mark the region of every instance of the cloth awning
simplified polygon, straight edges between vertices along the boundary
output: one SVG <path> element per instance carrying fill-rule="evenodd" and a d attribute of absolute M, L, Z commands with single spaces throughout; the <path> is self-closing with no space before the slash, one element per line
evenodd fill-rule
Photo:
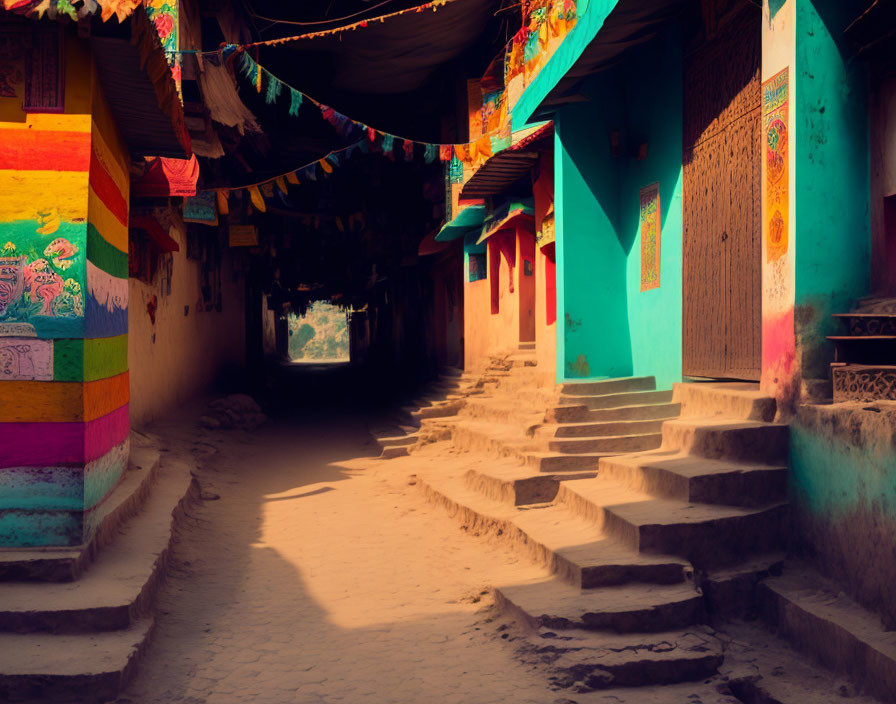
<path fill-rule="evenodd" d="M 153 158 L 147 161 L 146 168 L 141 176 L 133 178 L 131 186 L 131 193 L 136 196 L 145 197 L 196 196 L 197 186 L 200 171 L 198 161 L 194 155 L 189 159 L 178 159 L 162 157 Z"/>
<path fill-rule="evenodd" d="M 150 215 L 130 217 L 129 228 L 143 230 L 155 244 L 160 248 L 162 252 L 174 252 L 179 251 L 179 244 L 169 235 L 158 221 Z"/>
<path fill-rule="evenodd" d="M 480 233 L 486 214 L 486 209 L 485 205 L 471 205 L 462 210 L 450 221 L 445 224 L 435 236 L 435 242 L 445 242 L 450 241 L 471 233 Z"/>
<path fill-rule="evenodd" d="M 483 223 L 481 232 L 476 244 L 481 244 L 490 236 L 508 227 L 526 223 L 534 226 L 534 207 L 532 199 L 515 200 L 508 200 L 496 207 Z"/>

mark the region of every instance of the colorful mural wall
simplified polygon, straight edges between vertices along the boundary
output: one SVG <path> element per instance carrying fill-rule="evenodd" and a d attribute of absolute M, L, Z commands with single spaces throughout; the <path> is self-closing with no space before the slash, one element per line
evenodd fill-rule
<path fill-rule="evenodd" d="M 21 112 L 23 84 L 16 86 L 16 97 L 0 98 L 0 448 L 0 545 L 15 546 L 81 544 L 91 529 L 90 511 L 116 486 L 128 456 L 127 277 L 128 160 L 101 97 L 86 44 L 71 35 L 64 38 L 65 105 L 62 113 Z"/>

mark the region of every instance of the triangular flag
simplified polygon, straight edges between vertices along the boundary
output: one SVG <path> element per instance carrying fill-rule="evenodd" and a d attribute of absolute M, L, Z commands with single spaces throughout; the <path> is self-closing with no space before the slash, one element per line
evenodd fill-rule
<path fill-rule="evenodd" d="M 299 185 L 300 181 L 299 180 L 296 172 L 291 172 L 286 175 L 286 180 L 290 183 L 294 185 Z"/>
<path fill-rule="evenodd" d="M 290 88 L 290 101 L 289 114 L 294 117 L 298 115 L 299 110 L 303 102 L 303 94 L 293 88 Z"/>
<path fill-rule="evenodd" d="M 437 148 L 435 144 L 426 144 L 424 152 L 424 159 L 426 163 L 431 163 L 435 160 L 438 155 Z"/>
<path fill-rule="evenodd" d="M 445 162 L 450 161 L 452 157 L 452 145 L 439 145 L 439 155 L 440 161 Z"/>
<path fill-rule="evenodd" d="M 255 208 L 261 212 L 266 212 L 266 205 L 263 197 L 257 186 L 249 186 L 248 189 L 251 201 Z"/>
<path fill-rule="evenodd" d="M 368 127 L 367 130 L 368 139 L 371 141 L 375 141 L 376 137 L 376 132 L 373 127 Z"/>
<path fill-rule="evenodd" d="M 454 151 L 456 156 L 459 160 L 463 162 L 467 159 L 467 153 L 464 145 L 457 144 L 459 145 L 454 145 Z"/>
<path fill-rule="evenodd" d="M 410 140 L 404 140 L 403 148 L 405 156 L 405 161 L 411 161 L 413 158 L 413 151 L 414 143 Z"/>
<path fill-rule="evenodd" d="M 322 158 L 318 162 L 325 173 L 329 174 L 333 172 L 333 166 L 328 162 L 326 158 Z"/>
<path fill-rule="evenodd" d="M 266 182 L 259 187 L 264 197 L 269 198 L 273 197 L 274 193 L 274 187 L 272 182 Z"/>
<path fill-rule="evenodd" d="M 283 176 L 276 177 L 274 182 L 276 185 L 284 195 L 288 195 L 288 187 L 285 181 Z"/>
<path fill-rule="evenodd" d="M 269 74 L 267 90 L 265 97 L 265 102 L 269 104 L 275 103 L 280 94 L 283 85 L 280 80 Z"/>
<path fill-rule="evenodd" d="M 217 205 L 219 213 L 223 215 L 229 214 L 228 191 L 224 191 L 218 190 L 216 194 Z"/>
<path fill-rule="evenodd" d="M 394 146 L 394 137 L 389 134 L 384 134 L 381 146 L 381 148 L 384 153 L 391 152 Z"/>

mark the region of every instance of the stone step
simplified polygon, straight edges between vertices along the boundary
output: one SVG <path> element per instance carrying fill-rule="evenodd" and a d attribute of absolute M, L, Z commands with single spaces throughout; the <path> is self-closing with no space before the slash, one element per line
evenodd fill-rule
<path fill-rule="evenodd" d="M 526 434 L 524 428 L 516 424 L 485 421 L 477 418 L 471 419 L 465 416 L 458 416 L 449 423 L 452 442 L 460 450 L 489 453 L 496 457 L 512 457 L 522 460 L 528 451 L 533 450 L 536 444 L 532 438 Z"/>
<path fill-rule="evenodd" d="M 121 525 L 141 509 L 150 493 L 160 466 L 160 453 L 155 447 L 141 440 L 139 435 L 132 433 L 128 469 L 115 489 L 93 512 L 96 527 L 87 543 L 77 547 L 56 549 L 0 550 L 0 583 L 7 581 L 36 581 L 63 582 L 75 580 L 84 572 L 99 552 L 114 539 Z"/>
<path fill-rule="evenodd" d="M 381 453 L 379 456 L 380 459 L 392 459 L 398 457 L 408 456 L 410 453 L 411 446 L 407 445 L 397 445 L 393 446 L 388 446 L 383 448 Z"/>
<path fill-rule="evenodd" d="M 664 423 L 662 433 L 664 450 L 677 451 L 712 459 L 726 459 L 773 464 L 781 464 L 787 460 L 789 444 L 789 426 L 756 421 L 695 417 L 682 417 Z"/>
<path fill-rule="evenodd" d="M 674 558 L 639 555 L 608 536 L 602 534 L 591 524 L 559 505 L 543 505 L 536 507 L 520 508 L 506 502 L 491 499 L 470 486 L 469 477 L 418 474 L 418 482 L 429 500 L 444 507 L 469 530 L 500 536 L 536 563 L 546 567 L 560 578 L 581 589 L 631 583 L 673 584 L 683 582 L 691 573 L 689 563 Z"/>
<path fill-rule="evenodd" d="M 713 675 L 725 659 L 723 645 L 708 627 L 696 626 L 680 631 L 640 634 L 635 639 L 629 634 L 618 634 L 570 629 L 558 633 L 544 628 L 525 639 L 519 650 L 524 663 L 539 667 L 547 666 L 552 672 L 551 681 L 556 686 L 565 688 L 578 686 L 595 690 L 620 687 L 643 687 L 651 685 L 664 685 L 701 680 Z"/>
<path fill-rule="evenodd" d="M 678 417 L 680 410 L 680 405 L 676 403 L 655 403 L 651 404 L 630 405 L 604 409 L 589 409 L 585 404 L 576 404 L 551 408 L 546 412 L 545 421 L 549 423 L 598 423 L 628 421 L 645 421 Z"/>
<path fill-rule="evenodd" d="M 499 423 L 508 423 L 513 422 L 523 425 L 537 425 L 543 420 L 543 406 L 532 399 L 527 398 L 525 394 L 519 394 L 516 398 L 500 396 L 485 396 L 467 399 L 463 412 L 464 417 L 479 420 L 490 420 Z"/>
<path fill-rule="evenodd" d="M 440 402 L 428 407 L 414 409 L 412 408 L 408 409 L 412 418 L 419 420 L 431 418 L 445 417 L 455 415 L 464 407 L 464 400 L 452 400 L 450 401 Z"/>
<path fill-rule="evenodd" d="M 602 458 L 613 456 L 614 453 L 567 454 L 563 453 L 531 451 L 524 454 L 524 461 L 526 465 L 540 472 L 550 473 L 583 472 L 597 472 L 599 463 Z"/>
<path fill-rule="evenodd" d="M 561 479 L 589 478 L 597 475 L 596 471 L 562 475 L 555 475 L 538 472 L 521 465 L 515 457 L 479 463 L 465 473 L 464 478 L 467 486 L 489 499 L 516 506 L 551 503 L 557 495 Z"/>
<path fill-rule="evenodd" d="M 760 605 L 763 619 L 777 630 L 778 634 L 788 639 L 797 649 L 810 654 L 831 669 L 857 678 L 863 690 L 892 702 L 896 691 L 896 631 L 885 630 L 880 618 L 864 609 L 807 566 L 787 565 L 782 576 L 769 578 L 759 585 Z"/>
<path fill-rule="evenodd" d="M 618 481 L 628 487 L 650 495 L 690 502 L 739 506 L 759 506 L 786 499 L 787 466 L 709 459 L 681 453 L 658 450 L 652 452 L 612 457 L 601 461 L 599 470 L 602 477 Z"/>
<path fill-rule="evenodd" d="M 594 479 L 562 483 L 556 500 L 565 503 L 575 513 L 595 523 L 599 529 L 618 539 L 631 548 L 643 552 L 676 555 L 690 561 L 700 569 L 733 563 L 750 554 L 773 552 L 782 548 L 786 532 L 787 504 L 779 503 L 758 507 L 721 506 L 708 504 L 692 504 L 672 499 L 656 498 L 629 488 L 618 482 L 599 476 Z"/>
<path fill-rule="evenodd" d="M 656 390 L 656 382 L 654 376 L 644 376 L 642 377 L 626 377 L 603 379 L 591 381 L 573 382 L 567 382 L 561 385 L 561 392 L 566 396 L 592 396 L 641 391 L 649 391 Z"/>
<path fill-rule="evenodd" d="M 762 580 L 774 575 L 780 575 L 783 568 L 785 552 L 779 551 L 771 553 L 749 556 L 732 566 L 712 569 L 702 572 L 699 583 L 702 590 L 707 611 L 714 623 L 736 619 L 755 621 L 759 615 L 758 602 L 758 587 Z"/>
<path fill-rule="evenodd" d="M 663 418 L 644 420 L 612 421 L 598 422 L 578 422 L 544 426 L 543 430 L 549 435 L 555 438 L 600 437 L 630 435 L 637 435 L 661 432 L 663 420 L 674 418 L 677 414 Z"/>
<path fill-rule="evenodd" d="M 419 437 L 415 432 L 411 434 L 399 435 L 391 436 L 377 437 L 377 442 L 384 448 L 400 446 L 412 445 L 418 441 Z"/>
<path fill-rule="evenodd" d="M 89 703 L 115 700 L 131 675 L 152 633 L 154 623 L 150 617 L 135 623 L 127 629 L 100 633 L 60 635 L 48 637 L 44 634 L 0 633 L 0 701 L 81 702 Z"/>
<path fill-rule="evenodd" d="M 78 581 L 60 583 L 0 582 L 0 631 L 64 633 L 104 631 L 128 628 L 147 611 L 167 568 L 168 552 L 175 524 L 181 520 L 188 505 L 197 499 L 198 490 L 188 465 L 181 462 L 164 462 L 151 494 L 142 511 L 131 519 L 110 544 L 105 547 Z M 48 643 L 56 636 L 47 634 Z"/>
<path fill-rule="evenodd" d="M 536 345 L 535 341 L 527 341 L 525 342 L 519 342 L 519 350 L 536 350 Z"/>
<path fill-rule="evenodd" d="M 853 313 L 832 314 L 832 317 L 840 322 L 844 333 L 851 336 L 872 335 L 896 335 L 896 314 L 883 312 L 877 313 Z"/>
<path fill-rule="evenodd" d="M 639 391 L 603 394 L 599 395 L 572 395 L 564 393 L 560 395 L 560 402 L 572 405 L 584 405 L 591 410 L 616 408 L 635 405 L 670 403 L 673 399 L 671 390 L 652 391 Z"/>
<path fill-rule="evenodd" d="M 777 407 L 775 400 L 760 392 L 758 383 L 740 382 L 695 382 L 673 384 L 673 400 L 681 404 L 681 416 L 711 417 L 716 416 L 734 419 L 773 422 Z"/>
<path fill-rule="evenodd" d="M 629 584 L 591 589 L 582 589 L 555 578 L 519 584 L 494 587 L 497 604 L 500 608 L 526 621 L 534 628 L 598 630 L 622 633 L 648 633 L 679 629 L 703 622 L 705 618 L 702 597 L 689 582 L 669 585 L 643 584 Z"/>
<path fill-rule="evenodd" d="M 556 439 L 549 441 L 548 447 L 551 451 L 570 454 L 603 453 L 623 453 L 643 451 L 658 448 L 662 440 L 662 435 L 658 433 L 649 434 L 627 435 L 585 438 L 568 438 Z"/>

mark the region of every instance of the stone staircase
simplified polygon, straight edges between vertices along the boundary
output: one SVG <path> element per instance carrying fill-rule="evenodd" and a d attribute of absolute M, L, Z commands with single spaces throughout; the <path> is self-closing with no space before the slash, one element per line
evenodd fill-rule
<path fill-rule="evenodd" d="M 537 650 L 550 641 L 550 657 L 559 677 L 572 677 L 585 689 L 671 683 L 704 678 L 716 672 L 725 657 L 723 644 L 706 624 L 718 617 L 753 614 L 757 581 L 780 569 L 787 518 L 785 492 L 788 427 L 773 423 L 775 404 L 749 385 L 703 384 L 677 385 L 674 393 L 655 392 L 649 378 L 599 382 L 561 391 L 559 402 L 548 410 L 553 442 L 559 430 L 580 423 L 661 422 L 661 432 L 642 432 L 660 447 L 633 454 L 589 448 L 592 465 L 580 465 L 578 471 L 545 472 L 543 466 L 525 462 L 526 454 L 507 452 L 499 459 L 495 452 L 462 454 L 450 473 L 419 471 L 418 483 L 430 500 L 443 506 L 472 531 L 500 536 L 532 560 L 546 567 L 552 576 L 525 583 L 493 587 L 498 605 L 532 627 L 531 646 Z M 591 413 L 620 408 L 628 417 L 595 420 Z M 631 437 L 611 426 L 611 435 L 586 437 Z"/>
<path fill-rule="evenodd" d="M 866 299 L 852 312 L 832 316 L 841 324 L 841 334 L 827 337 L 835 346 L 835 361 L 831 366 L 834 402 L 857 401 L 896 400 L 896 316 L 896 299 Z"/>
<path fill-rule="evenodd" d="M 98 507 L 97 528 L 89 543 L 75 548 L 0 551 L 0 701 L 101 702 L 115 699 L 133 670 L 153 631 L 152 602 L 166 571 L 174 526 L 198 492 L 187 464 L 160 461 L 159 450 L 132 433 L 130 465 L 117 489 Z"/>

